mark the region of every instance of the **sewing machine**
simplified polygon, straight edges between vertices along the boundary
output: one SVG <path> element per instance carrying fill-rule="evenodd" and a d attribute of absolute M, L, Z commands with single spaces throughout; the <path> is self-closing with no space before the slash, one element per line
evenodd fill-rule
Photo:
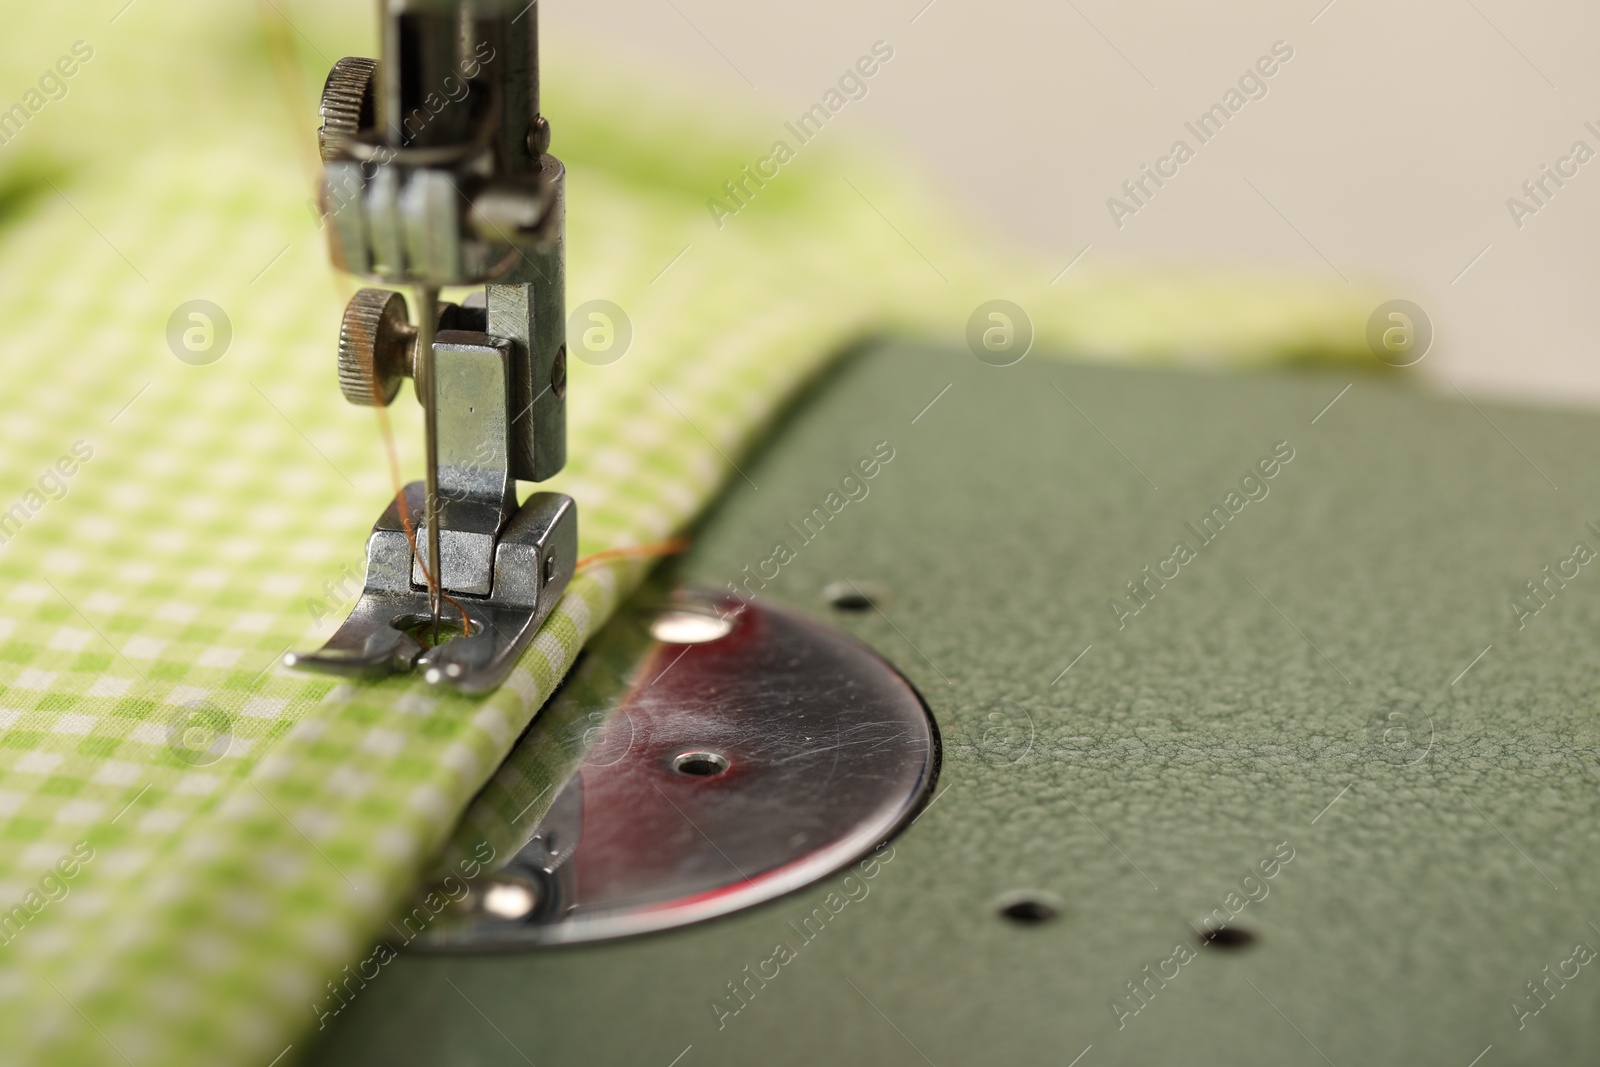
<path fill-rule="evenodd" d="M 314 1062 L 454 1064 L 1191 1063 L 1569 1063 L 1593 1052 L 1599 933 L 1582 891 L 1600 871 L 1593 845 L 1597 612 L 1578 571 L 1562 570 L 1600 481 L 1580 457 L 1600 443 L 1592 416 L 1446 403 L 1394 381 L 1328 371 L 1217 375 L 1056 365 L 1039 353 L 998 367 L 958 349 L 874 344 L 839 365 L 745 466 L 759 494 L 735 481 L 678 559 L 603 632 L 468 815 L 438 875 L 394 926 L 402 951 L 371 981 L 344 982 L 323 1009 Z M 354 403 L 388 403 L 408 373 L 429 415 L 429 476 L 377 521 L 363 600 L 327 649 L 295 663 L 356 674 L 420 667 L 441 684 L 489 688 L 548 611 L 574 566 L 572 501 L 538 494 L 515 509 L 514 480 L 540 480 L 561 466 L 561 173 L 537 107 L 534 9 L 387 3 L 382 61 L 342 60 L 329 81 L 323 144 L 336 259 L 357 275 L 417 287 L 415 305 L 369 289 L 352 302 L 340 340 L 341 383 Z M 492 90 L 433 111 L 427 94 L 452 76 Z M 483 300 L 438 307 L 437 286 L 484 282 Z M 473 632 L 446 641 L 455 601 Z"/>
<path fill-rule="evenodd" d="M 717 633 L 716 610 L 672 600 L 673 590 L 743 591 L 756 609 L 845 633 L 894 663 L 925 700 L 941 738 L 938 776 L 887 844 L 778 899 L 689 926 L 570 944 L 583 920 L 512 893 L 513 908 L 466 901 L 329 1019 L 315 1063 L 533 1063 L 671 1063 L 792 1064 L 841 1060 L 899 1064 L 1322 1063 L 1468 1063 L 1570 1063 L 1590 1047 L 1599 1010 L 1581 945 L 1600 947 L 1583 886 L 1595 884 L 1593 767 L 1599 751 L 1591 645 L 1600 623 L 1585 567 L 1520 629 L 1510 601 L 1584 540 L 1600 479 L 1580 457 L 1600 436 L 1593 416 L 1435 398 L 1404 383 L 1324 370 L 1219 374 L 1069 366 L 1034 354 L 1010 368 L 984 366 L 966 350 L 875 344 L 839 366 L 744 468 L 761 490 L 737 482 L 694 532 L 694 546 L 611 624 L 469 814 L 457 843 L 490 840 L 509 881 L 543 879 L 553 895 L 590 842 L 616 858 L 606 818 L 664 831 L 692 870 L 715 871 L 732 897 L 785 872 L 746 863 L 752 839 L 807 828 L 807 805 L 890 753 L 921 757 L 908 734 L 823 735 L 801 776 L 683 776 L 659 759 L 696 750 L 734 763 L 787 741 L 780 727 L 813 700 L 838 700 L 840 672 L 747 677 L 715 651 L 656 625 L 663 612 L 689 607 L 688 637 Z M 680 811 L 647 788 L 629 816 L 543 799 L 516 821 L 541 789 L 599 780 L 637 759 Z M 895 451 L 869 486 L 803 547 L 793 529 L 880 440 Z M 743 584 L 777 539 L 799 550 L 753 597 Z M 733 726 L 689 684 L 705 671 L 741 711 Z M 664 706 L 692 731 L 648 745 Z M 1194 527 L 1235 505 L 1240 508 L 1204 546 Z M 1180 540 L 1196 551 L 1190 563 L 1162 568 Z M 636 697 L 674 684 L 683 685 L 641 712 Z M 1495 425 L 1561 487 L 1554 491 Z"/>

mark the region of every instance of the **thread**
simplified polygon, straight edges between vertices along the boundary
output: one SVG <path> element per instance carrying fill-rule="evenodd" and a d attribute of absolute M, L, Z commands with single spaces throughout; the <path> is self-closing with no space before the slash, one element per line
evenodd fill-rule
<path fill-rule="evenodd" d="M 302 166 L 310 177 L 313 186 L 320 187 L 322 174 L 321 160 L 310 148 L 316 143 L 314 139 L 301 136 L 303 116 L 316 113 L 305 93 L 303 74 L 296 52 L 293 26 L 277 5 L 270 0 L 258 0 L 257 7 L 262 38 L 280 100 L 284 103 L 291 126 L 295 133 L 293 141 Z"/>
<path fill-rule="evenodd" d="M 575 566 L 575 571 L 580 570 L 592 564 L 612 559 L 631 558 L 656 558 L 683 553 L 691 546 L 687 538 L 678 538 L 673 540 L 640 546 L 631 546 L 605 550 L 580 559 Z"/>

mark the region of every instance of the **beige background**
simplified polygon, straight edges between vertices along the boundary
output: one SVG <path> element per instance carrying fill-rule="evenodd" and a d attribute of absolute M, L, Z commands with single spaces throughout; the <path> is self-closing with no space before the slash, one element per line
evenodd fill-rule
<path fill-rule="evenodd" d="M 1000 231 L 1048 251 L 1064 266 L 1090 245 L 1080 264 L 1267 262 L 1337 277 L 1376 277 L 1387 291 L 1420 303 L 1435 322 L 1436 344 L 1421 366 L 1439 386 L 1600 405 L 1600 371 L 1592 354 L 1596 224 L 1600 219 L 1600 158 L 1588 164 L 1518 230 L 1505 202 L 1581 138 L 1600 153 L 1586 119 L 1600 127 L 1600 82 L 1592 49 L 1600 37 L 1600 8 L 1592 4 L 1487 0 L 1231 2 L 1075 0 L 933 0 L 838 0 L 784 5 L 718 0 L 549 0 L 541 5 L 547 51 L 580 41 L 690 72 L 730 93 L 798 115 L 881 37 L 897 55 L 833 124 L 882 141 L 925 163 L 951 192 Z M 1154 163 L 1193 120 L 1279 39 L 1296 53 L 1269 82 L 1268 96 L 1250 103 L 1119 231 L 1104 202 L 1145 163 Z"/>

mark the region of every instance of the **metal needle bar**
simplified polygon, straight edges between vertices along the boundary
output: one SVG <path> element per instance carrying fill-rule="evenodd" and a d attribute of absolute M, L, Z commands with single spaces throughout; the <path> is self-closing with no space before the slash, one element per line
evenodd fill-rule
<path fill-rule="evenodd" d="M 419 284 L 415 289 L 419 308 L 418 320 L 415 380 L 424 412 L 425 458 L 425 489 L 424 518 L 427 534 L 427 566 L 433 644 L 438 645 L 442 600 L 442 575 L 440 563 L 437 384 L 433 346 L 438 318 L 438 288 Z"/>

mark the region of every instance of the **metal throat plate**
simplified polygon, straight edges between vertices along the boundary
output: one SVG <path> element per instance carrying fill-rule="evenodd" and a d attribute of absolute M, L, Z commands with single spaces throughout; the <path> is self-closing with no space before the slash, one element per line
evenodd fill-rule
<path fill-rule="evenodd" d="M 797 614 L 716 594 L 679 593 L 668 606 L 628 613 L 614 621 L 510 756 L 502 775 L 520 776 L 530 792 L 542 774 L 555 794 L 531 833 L 513 841 L 507 862 L 475 883 L 471 892 L 429 935 L 432 947 L 490 949 L 597 940 L 661 930 L 720 916 L 783 895 L 836 872 L 891 836 L 921 805 L 938 771 L 937 730 L 920 696 L 896 670 L 855 640 Z"/>

